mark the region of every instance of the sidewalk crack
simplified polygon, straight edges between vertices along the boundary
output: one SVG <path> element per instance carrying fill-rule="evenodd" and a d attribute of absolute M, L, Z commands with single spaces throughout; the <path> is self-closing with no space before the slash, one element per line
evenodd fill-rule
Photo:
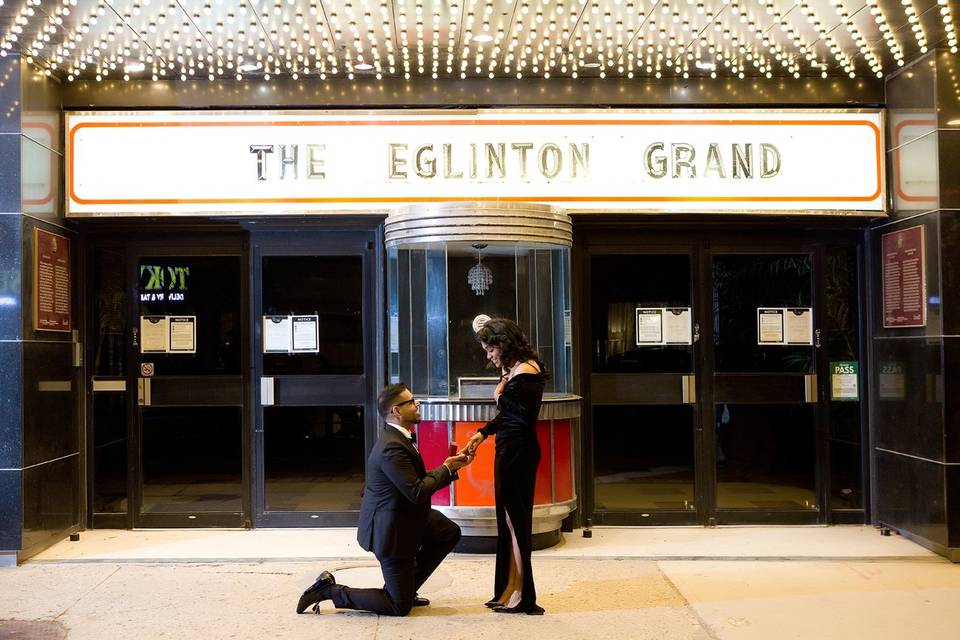
<path fill-rule="evenodd" d="M 710 625 L 699 613 L 696 609 L 683 594 L 669 576 L 665 570 L 661 567 L 659 562 L 656 562 L 655 565 L 663 578 L 669 586 L 685 605 L 697 620 L 701 627 L 711 640 L 720 640 L 718 634 L 714 631 Z"/>
<path fill-rule="evenodd" d="M 118 572 L 119 572 L 122 567 L 118 565 L 110 574 L 106 576 L 86 592 L 81 595 L 71 604 L 53 618 L 54 620 L 58 620 L 79 603 L 79 602 L 92 593 Z"/>

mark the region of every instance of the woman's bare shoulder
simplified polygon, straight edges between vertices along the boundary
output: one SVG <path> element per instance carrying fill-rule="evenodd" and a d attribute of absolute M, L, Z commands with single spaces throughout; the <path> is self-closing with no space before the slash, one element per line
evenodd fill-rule
<path fill-rule="evenodd" d="M 524 373 L 528 373 L 535 374 L 540 373 L 540 369 L 534 361 L 529 360 L 519 364 L 514 371 L 514 375 Z"/>

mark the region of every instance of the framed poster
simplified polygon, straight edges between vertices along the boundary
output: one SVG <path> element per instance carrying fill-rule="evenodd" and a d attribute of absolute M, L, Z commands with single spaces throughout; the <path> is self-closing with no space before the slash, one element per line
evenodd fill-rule
<path fill-rule="evenodd" d="M 262 319 L 263 325 L 263 353 L 281 353 L 286 354 L 291 352 L 293 339 L 292 317 L 285 315 L 264 315 Z"/>
<path fill-rule="evenodd" d="M 924 243 L 924 227 L 920 225 L 881 235 L 883 324 L 883 328 L 901 328 L 924 327 L 926 323 L 926 302 Z"/>
<path fill-rule="evenodd" d="M 167 316 L 140 316 L 140 323 L 141 345 L 141 353 L 167 353 L 169 350 L 169 325 Z"/>
<path fill-rule="evenodd" d="M 292 353 L 319 353 L 318 319 L 318 315 L 303 315 L 301 316 L 291 316 L 292 322 Z"/>
<path fill-rule="evenodd" d="M 784 312 L 783 308 L 757 308 L 758 317 L 757 326 L 758 344 L 762 345 L 767 344 L 784 344 Z"/>
<path fill-rule="evenodd" d="M 644 308 L 638 307 L 636 310 L 636 343 L 638 346 L 647 345 L 658 345 L 663 343 L 663 317 L 661 308 Z"/>
<path fill-rule="evenodd" d="M 71 293 L 70 289 L 71 273 L 70 239 L 35 227 L 34 232 L 35 259 L 34 268 L 34 329 L 41 331 L 71 332 Z"/>
<path fill-rule="evenodd" d="M 168 316 L 169 338 L 168 344 L 170 353 L 178 353 L 191 354 L 196 353 L 196 316 Z"/>

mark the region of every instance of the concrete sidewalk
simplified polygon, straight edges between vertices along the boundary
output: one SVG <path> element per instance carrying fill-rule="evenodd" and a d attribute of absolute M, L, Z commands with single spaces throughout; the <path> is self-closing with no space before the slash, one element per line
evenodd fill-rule
<path fill-rule="evenodd" d="M 402 619 L 335 610 L 326 602 L 320 615 L 295 615 L 295 600 L 322 568 L 333 570 L 340 582 L 362 587 L 383 585 L 378 567 L 369 555 L 351 552 L 350 529 L 290 531 L 84 531 L 80 543 L 63 543 L 20 567 L 0 571 L 0 639 L 17 625 L 36 624 L 31 635 L 14 636 L 83 639 L 225 638 L 436 639 L 580 638 L 769 640 L 774 639 L 950 639 L 960 637 L 960 568 L 897 536 L 883 537 L 869 527 L 824 528 L 634 529 L 595 529 L 593 540 L 567 533 L 563 546 L 535 553 L 534 568 L 544 617 L 512 616 L 492 613 L 481 604 L 492 595 L 493 565 L 491 557 L 453 554 L 420 591 L 433 602 Z M 318 536 L 327 542 L 319 555 L 306 559 Z M 265 549 L 266 542 L 293 546 Z"/>

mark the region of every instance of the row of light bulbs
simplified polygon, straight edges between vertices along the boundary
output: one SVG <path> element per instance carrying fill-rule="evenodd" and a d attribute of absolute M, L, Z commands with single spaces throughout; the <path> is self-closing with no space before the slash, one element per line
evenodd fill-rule
<path fill-rule="evenodd" d="M 345 17 L 332 10 L 325 12 L 316 0 L 307 8 L 322 41 L 317 43 L 301 5 L 290 22 L 284 0 L 240 4 L 237 38 L 222 39 L 226 24 L 237 23 L 237 15 L 216 16 L 216 26 L 199 33 L 201 16 L 214 16 L 214 7 L 208 0 L 187 19 L 181 18 L 180 4 L 173 0 L 149 21 L 144 32 L 130 38 L 132 17 L 140 15 L 151 0 L 135 0 L 123 15 L 116 11 L 112 0 L 101 0 L 58 45 L 54 43 L 78 0 L 62 0 L 45 9 L 47 19 L 23 50 L 29 59 L 49 61 L 47 72 L 62 70 L 70 81 L 92 66 L 98 80 L 122 70 L 125 79 L 149 68 L 153 78 L 178 75 L 185 80 L 205 71 L 210 80 L 232 74 L 241 80 L 246 72 L 255 72 L 267 79 L 276 74 L 348 75 L 371 70 L 380 79 L 383 75 L 482 76 L 510 75 L 550 77 L 551 73 L 576 77 L 585 68 L 597 68 L 601 78 L 612 72 L 631 78 L 640 72 L 660 78 L 665 71 L 688 78 L 692 66 L 716 76 L 721 67 L 742 78 L 748 69 L 771 78 L 777 66 L 800 78 L 803 62 L 827 78 L 826 63 L 815 56 L 814 46 L 819 39 L 850 78 L 856 76 L 855 59 L 846 54 L 806 0 L 797 0 L 795 6 L 817 33 L 817 40 L 805 42 L 785 12 L 780 12 L 772 0 L 757 0 L 798 51 L 788 51 L 751 19 L 738 0 L 727 0 L 698 32 L 668 0 L 661 0 L 646 15 L 635 2 L 616 0 L 617 13 L 597 0 L 574 0 L 568 6 L 561 0 L 517 0 L 509 29 L 493 25 L 494 0 L 468 0 L 428 3 L 433 11 L 425 9 L 423 0 L 416 0 L 410 20 L 416 23 L 415 59 L 408 35 L 407 4 L 395 4 L 400 58 L 396 58 L 390 6 L 386 0 L 349 0 L 342 5 Z M 882 78 L 884 66 L 854 23 L 841 0 L 829 0 L 871 72 Z M 0 42 L 0 56 L 14 49 L 44 0 L 26 0 Z M 876 0 L 866 0 L 896 64 L 904 65 L 902 49 Z M 900 0 L 921 53 L 927 51 L 928 43 L 912 0 Z M 957 39 L 948 0 L 937 0 L 949 47 L 956 53 Z M 441 10 L 449 13 L 448 29 L 455 34 L 462 23 L 461 55 L 457 57 L 457 39 L 449 38 L 444 52 L 440 49 Z M 750 37 L 742 41 L 722 23 L 725 14 L 745 25 Z M 93 41 L 80 49 L 87 35 L 103 20 L 110 26 Z M 274 16 L 284 23 L 264 34 Z M 634 17 L 639 26 L 624 26 L 624 17 Z M 702 2 L 695 2 L 698 15 L 706 12 Z M 307 45 L 300 44 L 297 32 L 302 31 Z M 353 42 L 342 49 L 337 44 L 345 39 Z M 712 40 L 708 35 L 710 30 L 721 34 Z M 249 20 L 249 34 L 242 24 Z M 319 16 L 328 13 L 326 24 Z M 156 37 L 153 47 L 146 40 Z"/>

